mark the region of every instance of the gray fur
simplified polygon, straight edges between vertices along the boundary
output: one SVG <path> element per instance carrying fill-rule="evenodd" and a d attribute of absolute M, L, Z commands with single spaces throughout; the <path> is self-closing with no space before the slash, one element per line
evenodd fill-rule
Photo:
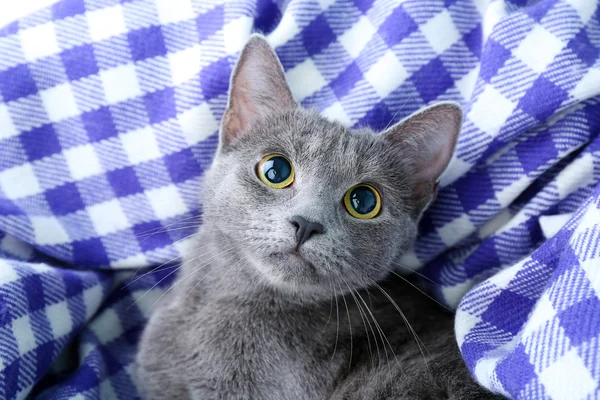
<path fill-rule="evenodd" d="M 392 274 L 395 259 L 413 243 L 420 215 L 435 195 L 436 181 L 450 159 L 460 124 L 460 109 L 449 102 L 428 109 L 375 136 L 369 129 L 350 130 L 295 105 L 278 61 L 262 37 L 254 35 L 243 52 L 233 77 L 229 105 L 223 120 L 219 150 L 204 182 L 204 222 L 197 235 L 198 249 L 187 257 L 173 290 L 159 303 L 143 335 L 137 359 L 140 385 L 147 399 L 240 399 L 289 400 L 336 399 L 477 399 L 496 398 L 479 387 L 470 377 L 458 351 L 452 332 L 452 317 L 408 283 Z M 373 220 L 359 220 L 349 215 L 341 202 L 346 191 L 357 183 L 370 183 L 380 191 L 383 209 Z M 272 190 L 257 178 L 255 167 L 262 156 L 273 153 L 282 153 L 294 164 L 296 177 L 291 187 Z M 313 234 L 294 254 L 296 229 L 289 219 L 297 215 L 323 225 L 324 233 Z M 423 354 L 395 305 L 387 299 L 388 294 L 400 308 L 423 344 Z"/>

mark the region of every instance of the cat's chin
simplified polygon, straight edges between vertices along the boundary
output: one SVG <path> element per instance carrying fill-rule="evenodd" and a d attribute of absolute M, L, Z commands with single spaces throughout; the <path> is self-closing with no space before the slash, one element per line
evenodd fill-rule
<path fill-rule="evenodd" d="M 269 282 L 273 286 L 288 292 L 299 294 L 315 295 L 324 294 L 329 295 L 330 285 L 326 276 L 324 276 L 322 271 L 310 261 L 306 255 L 296 251 L 291 250 L 289 251 L 274 253 L 270 254 L 264 262 L 258 263 L 257 267 L 262 274 Z"/>

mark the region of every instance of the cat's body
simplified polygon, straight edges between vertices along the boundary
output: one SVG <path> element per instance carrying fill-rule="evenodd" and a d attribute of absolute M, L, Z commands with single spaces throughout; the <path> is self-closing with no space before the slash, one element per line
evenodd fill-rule
<path fill-rule="evenodd" d="M 254 36 L 244 50 L 233 77 L 229 106 L 222 124 L 220 149 L 204 182 L 204 223 L 197 236 L 198 249 L 185 262 L 176 284 L 154 313 L 142 338 L 137 362 L 141 386 L 147 399 L 258 399 L 263 400 L 420 399 L 495 399 L 472 381 L 453 340 L 452 317 L 405 280 L 392 275 L 393 261 L 413 243 L 419 216 L 435 195 L 436 181 L 450 159 L 460 124 L 460 111 L 452 104 L 443 104 L 415 116 L 378 136 L 367 130 L 351 131 L 296 106 L 275 56 L 262 38 Z M 290 179 L 284 182 L 258 177 L 266 155 L 277 155 Z M 372 202 L 369 209 L 360 209 L 362 203 L 344 202 L 349 193 Z"/>
<path fill-rule="evenodd" d="M 421 342 L 420 347 L 394 306 L 377 288 L 359 291 L 352 296 L 303 304 L 296 298 L 288 299 L 260 284 L 242 295 L 232 288 L 257 278 L 250 275 L 225 275 L 229 269 L 206 267 L 199 271 L 190 264 L 182 273 L 197 277 L 183 280 L 179 289 L 173 292 L 154 314 L 145 338 L 146 350 L 139 359 L 141 375 L 149 399 L 255 400 L 344 400 L 401 399 L 405 400 L 470 399 L 494 398 L 472 382 L 457 349 L 452 333 L 452 316 L 400 278 L 390 278 L 380 285 L 398 303 Z M 214 258 L 216 266 L 227 262 L 227 255 Z"/>

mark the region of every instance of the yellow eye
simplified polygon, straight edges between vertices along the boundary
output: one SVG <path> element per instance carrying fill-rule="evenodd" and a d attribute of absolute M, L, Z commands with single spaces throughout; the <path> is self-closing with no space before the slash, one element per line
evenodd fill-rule
<path fill-rule="evenodd" d="M 360 219 L 371 219 L 376 217 L 381 210 L 381 199 L 380 195 L 374 187 L 366 184 L 359 184 L 349 189 L 344 196 L 344 204 L 348 212 L 354 217 Z"/>
<path fill-rule="evenodd" d="M 288 159 L 281 155 L 277 154 L 271 154 L 262 158 L 257 167 L 257 175 L 261 181 L 271 188 L 280 189 L 284 188 L 292 184 L 294 180 L 294 168 Z"/>

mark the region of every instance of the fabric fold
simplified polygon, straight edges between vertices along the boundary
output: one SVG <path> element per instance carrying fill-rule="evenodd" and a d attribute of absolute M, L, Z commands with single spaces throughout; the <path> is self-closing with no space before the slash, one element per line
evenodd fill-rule
<path fill-rule="evenodd" d="M 347 126 L 368 126 L 377 131 L 436 101 L 453 100 L 464 106 L 465 118 L 455 157 L 442 178 L 438 199 L 423 218 L 415 248 L 397 262 L 399 271 L 419 270 L 427 279 L 438 300 L 457 308 L 456 331 L 461 351 L 474 377 L 487 388 L 515 399 L 590 399 L 600 397 L 600 275 L 600 202 L 600 2 L 591 0 L 413 0 L 390 2 L 385 0 L 291 1 L 263 0 L 62 0 L 0 29 L 0 398 L 137 398 L 134 358 L 137 340 L 153 307 L 173 282 L 180 260 L 192 247 L 189 237 L 202 222 L 202 177 L 217 147 L 219 122 L 226 105 L 229 78 L 239 50 L 253 31 L 262 31 L 276 48 L 296 100 Z M 563 221 L 549 230 L 547 220 Z"/>

